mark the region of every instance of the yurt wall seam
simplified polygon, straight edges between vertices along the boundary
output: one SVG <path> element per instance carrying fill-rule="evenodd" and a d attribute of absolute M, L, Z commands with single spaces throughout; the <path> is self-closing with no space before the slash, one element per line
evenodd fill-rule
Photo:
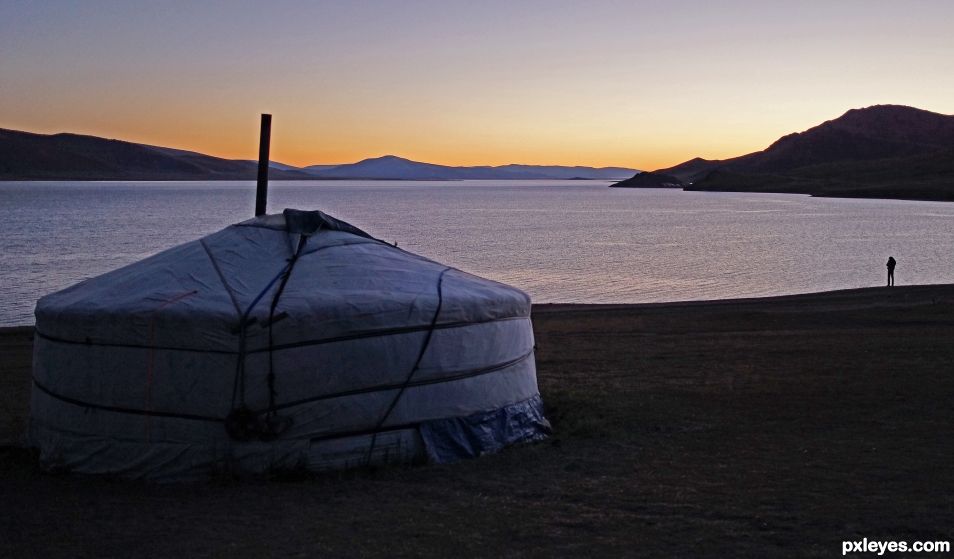
<path fill-rule="evenodd" d="M 276 351 L 361 339 L 418 332 L 430 329 L 429 325 L 390 328 L 377 330 L 371 330 L 327 338 L 322 338 L 275 345 L 271 350 Z M 118 347 L 134 349 L 154 349 L 161 350 L 235 355 L 239 352 L 232 350 L 208 349 L 168 346 L 154 346 L 139 344 L 86 340 L 71 340 L 49 335 L 37 330 L 36 336 L 52 342 L 79 345 L 107 347 Z M 434 325 L 435 330 L 451 329 L 474 325 L 488 324 L 516 320 L 528 320 L 530 316 L 512 316 L 484 320 L 466 321 L 458 321 Z M 268 347 L 247 350 L 245 354 L 263 353 L 269 351 Z"/>
<path fill-rule="evenodd" d="M 152 410 L 146 410 L 86 402 L 56 393 L 49 389 L 33 378 L 33 384 L 42 392 L 55 399 L 81 407 L 117 413 L 123 413 L 135 415 L 158 417 L 163 417 L 211 422 L 223 422 L 225 418 L 175 412 L 167 412 Z"/>
<path fill-rule="evenodd" d="M 484 375 L 502 370 L 524 361 L 533 356 L 532 350 L 517 358 L 482 368 L 469 370 L 436 378 L 431 378 L 422 380 L 374 386 L 333 393 L 320 395 L 284 403 L 278 404 L 275 409 L 283 409 L 329 399 L 381 392 L 404 388 L 409 388 L 448 383 Z"/>
<path fill-rule="evenodd" d="M 424 325 L 405 327 L 390 328 L 378 330 L 372 330 L 328 338 L 322 338 L 277 345 L 272 349 L 277 350 L 293 349 L 310 346 L 369 338 L 396 335 L 419 332 L 429 330 L 442 330 L 481 325 L 514 320 L 527 320 L 531 317 L 516 316 L 518 317 L 504 317 L 485 320 L 465 321 L 458 321 L 433 325 Z M 249 353 L 260 353 L 268 350 L 267 348 L 249 350 Z"/>
<path fill-rule="evenodd" d="M 91 404 L 53 393 L 44 386 L 34 381 L 34 383 L 40 391 L 57 400 L 81 407 L 116 413 L 124 413 L 134 415 L 209 422 L 214 423 L 223 423 L 225 419 L 221 418 L 191 414 L 141 410 L 96 404 Z M 368 429 L 344 431 L 339 431 L 308 437 L 309 442 L 315 442 L 364 435 L 417 428 L 431 420 L 425 420 L 397 425 L 383 426 L 377 429 Z M 539 396 L 533 396 L 529 398 L 516 402 L 510 405 L 516 405 Z M 62 431 L 52 426 L 45 426 L 45 428 L 55 431 Z"/>
<path fill-rule="evenodd" d="M 59 394 L 48 388 L 33 378 L 33 383 L 43 392 L 55 399 L 78 406 L 119 413 L 208 421 L 223 422 L 225 418 L 173 412 L 153 411 L 122 407 L 88 402 Z M 407 388 L 454 382 L 496 372 L 518 364 L 533 356 L 533 349 L 514 359 L 477 369 L 467 370 L 436 378 L 413 381 L 407 384 Z M 377 385 L 369 387 L 320 395 L 303 399 L 277 404 L 275 409 L 279 410 L 324 400 L 395 390 L 401 387 L 404 383 Z"/>

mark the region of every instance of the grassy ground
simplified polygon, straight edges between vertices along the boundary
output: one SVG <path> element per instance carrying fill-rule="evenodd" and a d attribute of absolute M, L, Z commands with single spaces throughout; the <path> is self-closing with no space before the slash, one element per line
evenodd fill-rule
<path fill-rule="evenodd" d="M 39 472 L 28 450 L 0 447 L 0 555 L 59 557 L 155 556 L 679 556 L 828 557 L 840 554 L 842 540 L 954 540 L 954 436 L 954 285 L 849 291 L 771 299 L 633 306 L 537 306 L 534 310 L 540 388 L 556 431 L 550 441 L 455 465 L 354 472 L 312 479 L 165 486 L 48 475 Z M 4 437 L 23 426 L 23 398 L 28 390 L 29 332 L 9 330 L 0 333 L 0 411 L 9 415 L 0 422 Z"/>

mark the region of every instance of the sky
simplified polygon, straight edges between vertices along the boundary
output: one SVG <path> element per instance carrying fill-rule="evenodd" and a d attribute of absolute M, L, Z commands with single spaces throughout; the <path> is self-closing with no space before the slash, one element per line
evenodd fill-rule
<path fill-rule="evenodd" d="M 447 165 L 549 164 L 662 168 L 694 157 L 725 158 L 763 149 L 783 134 L 804 130 L 851 109 L 886 103 L 909 105 L 946 114 L 954 114 L 954 1 L 682 1 L 522 0 L 260 1 L 0 1 L 0 127 L 43 133 L 67 131 L 192 150 L 228 158 L 256 159 L 260 112 L 273 114 L 271 159 L 295 165 L 346 163 L 387 154 Z"/>

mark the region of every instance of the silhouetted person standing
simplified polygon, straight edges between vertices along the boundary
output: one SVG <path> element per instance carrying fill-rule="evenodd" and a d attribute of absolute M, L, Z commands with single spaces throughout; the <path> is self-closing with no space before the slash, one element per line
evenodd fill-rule
<path fill-rule="evenodd" d="M 887 286 L 894 286 L 894 272 L 896 265 L 896 260 L 891 256 L 889 256 L 886 266 L 887 266 Z"/>

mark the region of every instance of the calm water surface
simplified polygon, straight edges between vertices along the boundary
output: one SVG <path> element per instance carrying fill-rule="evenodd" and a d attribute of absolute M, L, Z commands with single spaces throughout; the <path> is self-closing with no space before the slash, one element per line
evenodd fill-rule
<path fill-rule="evenodd" d="M 954 283 L 954 203 L 829 199 L 792 195 L 684 192 L 668 190 L 611 189 L 599 181 L 508 181 L 396 182 L 309 181 L 271 183 L 269 212 L 289 207 L 322 210 L 410 250 L 470 272 L 515 285 L 530 293 L 535 302 L 621 303 L 708 299 L 786 294 L 883 284 L 888 255 L 898 259 L 897 284 Z M 251 217 L 254 205 L 254 182 L 0 182 L 0 325 L 32 324 L 34 303 L 40 296 Z"/>

